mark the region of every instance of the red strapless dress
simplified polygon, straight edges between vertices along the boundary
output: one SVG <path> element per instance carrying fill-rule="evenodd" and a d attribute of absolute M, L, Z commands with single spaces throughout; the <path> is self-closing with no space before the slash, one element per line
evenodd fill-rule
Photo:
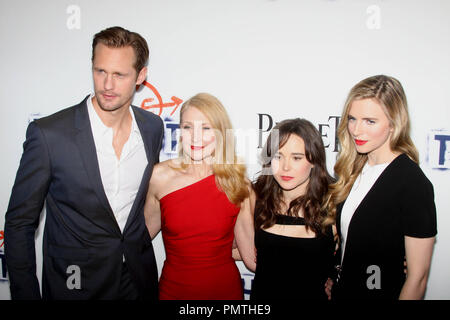
<path fill-rule="evenodd" d="M 232 244 L 234 237 L 234 226 L 240 209 L 229 201 L 225 193 L 218 190 L 213 174 L 193 184 L 173 192 L 160 199 L 161 211 L 161 227 L 166 256 L 159 284 L 159 299 L 164 300 L 236 300 L 243 299 L 243 290 L 239 271 L 232 256 Z"/>

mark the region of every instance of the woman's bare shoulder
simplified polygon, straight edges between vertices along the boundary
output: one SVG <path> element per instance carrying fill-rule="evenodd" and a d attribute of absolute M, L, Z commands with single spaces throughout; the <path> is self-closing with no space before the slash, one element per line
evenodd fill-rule
<path fill-rule="evenodd" d="M 154 165 L 151 179 L 150 183 L 154 185 L 157 185 L 161 183 L 166 183 L 180 174 L 179 170 L 180 166 L 178 165 L 176 160 L 172 159 L 168 159 L 168 160 L 163 161 Z"/>

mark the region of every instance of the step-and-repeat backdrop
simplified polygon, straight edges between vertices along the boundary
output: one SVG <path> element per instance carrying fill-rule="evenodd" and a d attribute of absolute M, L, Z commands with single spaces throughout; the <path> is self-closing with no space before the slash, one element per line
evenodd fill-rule
<path fill-rule="evenodd" d="M 450 245 L 450 196 L 450 104 L 448 98 L 450 87 L 450 2 L 443 0 L 244 0 L 144 0 L 116 1 L 108 0 L 12 1 L 0 0 L 0 68 L 1 72 L 0 119 L 1 140 L 0 231 L 4 228 L 4 217 L 21 155 L 27 125 L 31 121 L 77 103 L 92 91 L 91 60 L 91 44 L 93 35 L 106 27 L 118 25 L 139 33 L 147 39 L 150 49 L 149 70 L 147 80 L 134 97 L 134 104 L 162 116 L 166 132 L 161 160 L 176 156 L 180 103 L 199 92 L 208 92 L 218 97 L 228 110 L 236 131 L 238 152 L 247 161 L 249 178 L 254 179 L 259 171 L 258 155 L 270 129 L 280 120 L 301 116 L 314 123 L 320 131 L 327 149 L 327 166 L 332 173 L 338 147 L 335 134 L 346 95 L 352 86 L 362 79 L 375 74 L 386 74 L 398 78 L 403 84 L 409 101 L 413 139 L 420 152 L 421 167 L 434 186 L 438 218 L 438 231 L 426 299 L 450 299 L 450 257 L 447 250 Z M 3 251 L 3 231 L 0 235 L 0 299 L 10 299 L 7 273 Z M 36 247 L 39 278 L 42 265 L 42 233 L 45 216 L 43 212 L 40 226 L 36 234 Z M 159 234 L 154 243 L 160 273 L 165 256 L 163 243 Z M 253 274 L 238 262 L 248 299 Z"/>

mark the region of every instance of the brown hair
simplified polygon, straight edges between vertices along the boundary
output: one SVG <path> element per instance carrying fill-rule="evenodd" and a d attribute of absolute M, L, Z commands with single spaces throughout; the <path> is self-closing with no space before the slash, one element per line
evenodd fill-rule
<path fill-rule="evenodd" d="M 263 149 L 263 171 L 270 170 L 272 159 L 276 152 L 285 145 L 291 135 L 295 135 L 303 139 L 305 146 L 305 158 L 314 166 L 311 170 L 310 177 L 305 194 L 292 201 L 289 205 L 287 215 L 292 216 L 297 216 L 302 209 L 305 221 L 305 227 L 312 230 L 318 235 L 325 233 L 323 222 L 327 215 L 323 208 L 324 200 L 328 190 L 328 185 L 334 180 L 329 174 L 326 167 L 326 156 L 323 141 L 318 131 L 310 121 L 303 119 L 297 118 L 282 121 L 276 125 L 270 134 Z M 280 213 L 281 205 L 283 198 L 283 191 L 274 178 L 273 174 L 261 174 L 254 184 L 254 188 L 257 198 L 255 208 L 255 228 L 267 228 L 275 224 L 275 214 Z M 278 134 L 279 140 L 278 144 L 272 139 L 276 139 L 276 134 Z"/>
<path fill-rule="evenodd" d="M 367 161 L 367 154 L 361 154 L 357 152 L 352 139 L 348 130 L 348 114 L 353 101 L 365 99 L 373 99 L 380 104 L 389 121 L 393 131 L 390 140 L 390 147 L 392 151 L 408 155 L 414 162 L 419 163 L 419 157 L 418 152 L 411 139 L 410 134 L 410 125 L 406 95 L 400 82 L 395 78 L 384 75 L 377 75 L 365 79 L 356 84 L 350 91 L 345 103 L 340 124 L 338 130 L 338 135 L 340 148 L 334 170 L 338 179 L 336 183 L 330 186 L 327 202 L 329 216 L 327 223 L 334 223 L 336 212 L 336 205 L 346 199 L 357 177 Z"/>
<path fill-rule="evenodd" d="M 95 34 L 92 45 L 92 61 L 94 61 L 95 55 L 95 48 L 98 43 L 101 43 L 111 48 L 121 48 L 129 46 L 133 48 L 136 58 L 134 65 L 135 70 L 138 74 L 144 68 L 148 61 L 149 51 L 147 43 L 145 39 L 137 33 L 129 31 L 119 26 L 114 26 L 101 31 L 99 33 Z"/>

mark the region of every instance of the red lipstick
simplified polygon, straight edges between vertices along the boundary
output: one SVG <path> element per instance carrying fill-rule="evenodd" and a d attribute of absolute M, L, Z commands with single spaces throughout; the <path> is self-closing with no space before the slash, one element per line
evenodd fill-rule
<path fill-rule="evenodd" d="M 355 143 L 359 146 L 363 145 L 368 141 L 366 140 L 361 140 L 355 139 Z"/>
<path fill-rule="evenodd" d="M 281 179 L 284 181 L 289 181 L 293 179 L 293 177 L 289 176 L 281 176 Z"/>
<path fill-rule="evenodd" d="M 201 150 L 205 147 L 203 146 L 195 146 L 191 145 L 191 150 L 195 150 L 193 151 L 197 150 Z"/>

